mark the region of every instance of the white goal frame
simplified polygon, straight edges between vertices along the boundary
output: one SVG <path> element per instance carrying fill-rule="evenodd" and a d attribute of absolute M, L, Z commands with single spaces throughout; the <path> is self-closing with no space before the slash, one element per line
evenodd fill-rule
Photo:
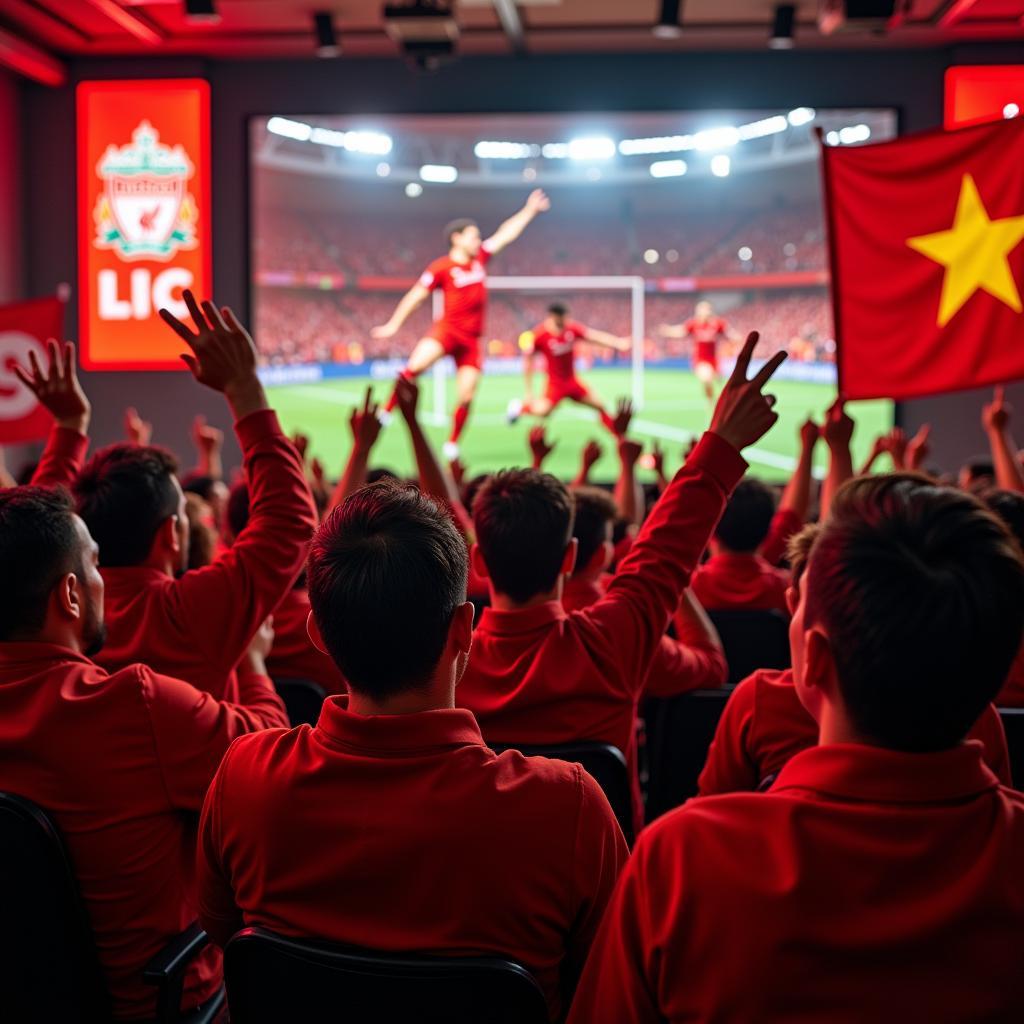
<path fill-rule="evenodd" d="M 631 332 L 633 343 L 631 350 L 631 397 L 635 410 L 640 411 L 644 406 L 645 326 L 645 279 L 638 275 L 616 276 L 553 276 L 494 276 L 487 279 L 488 291 L 542 292 L 625 291 L 631 295 Z M 431 423 L 447 423 L 445 380 L 448 374 L 444 358 L 433 365 L 433 395 L 432 408 L 426 416 Z M 439 290 L 433 293 L 433 315 L 437 320 L 443 312 L 443 296 Z"/>

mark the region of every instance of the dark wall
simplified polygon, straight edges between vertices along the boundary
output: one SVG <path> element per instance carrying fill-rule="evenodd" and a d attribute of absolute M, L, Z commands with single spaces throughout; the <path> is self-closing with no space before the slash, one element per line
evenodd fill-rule
<path fill-rule="evenodd" d="M 211 62 L 195 60 L 83 61 L 73 63 L 71 85 L 58 90 L 23 85 L 24 227 L 28 234 L 27 294 L 50 293 L 60 281 L 76 282 L 74 82 L 88 78 L 201 76 L 211 81 L 212 113 L 214 279 L 217 301 L 248 312 L 247 116 L 268 113 L 485 112 L 717 109 L 722 108 L 894 106 L 899 109 L 901 131 L 921 130 L 941 124 L 944 69 L 951 63 L 1020 61 L 1019 50 L 976 48 L 945 51 L 890 51 L 879 53 L 788 53 L 596 55 L 465 59 L 431 77 L 414 74 L 397 61 Z M 155 423 L 157 439 L 185 453 L 188 445 L 186 411 L 202 411 L 224 428 L 230 423 L 222 401 L 181 374 L 90 373 L 87 384 L 95 406 L 94 435 L 101 444 L 120 436 L 123 406 L 134 403 Z M 901 413 L 908 428 L 928 419 L 935 423 L 936 460 L 952 464 L 984 447 L 977 419 L 980 397 L 970 393 L 908 403 Z M 77 309 L 73 297 L 69 311 L 69 336 L 76 335 Z"/>

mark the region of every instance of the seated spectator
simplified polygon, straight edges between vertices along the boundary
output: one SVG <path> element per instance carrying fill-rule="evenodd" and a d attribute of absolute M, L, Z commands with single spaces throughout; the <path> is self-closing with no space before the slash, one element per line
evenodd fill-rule
<path fill-rule="evenodd" d="M 490 581 L 491 601 L 474 634 L 474 655 L 458 693 L 459 704 L 475 713 L 488 742 L 533 745 L 585 740 L 611 743 L 624 753 L 633 779 L 635 816 L 642 817 L 634 735 L 638 699 L 665 632 L 730 493 L 746 468 L 738 451 L 761 437 L 778 418 L 761 390 L 785 355 L 774 356 L 749 382 L 745 376 L 758 335 L 752 334 L 738 359 L 735 372 L 723 390 L 709 430 L 649 516 L 602 598 L 583 610 L 567 613 L 561 603 L 564 578 L 573 571 L 576 554 L 571 494 L 556 478 L 533 470 L 508 470 L 494 475 L 475 498 L 473 520 L 478 542 L 472 553 L 476 572 Z"/>
<path fill-rule="evenodd" d="M 156 990 L 142 980 L 143 966 L 169 941 L 195 920 L 194 820 L 219 761 L 233 740 L 244 733 L 287 724 L 284 709 L 264 671 L 261 646 L 255 646 L 240 665 L 238 703 L 223 703 L 183 682 L 134 663 L 110 675 L 92 660 L 102 647 L 105 629 L 102 577 L 97 568 L 97 547 L 63 491 L 24 486 L 0 493 L 0 573 L 5 581 L 0 596 L 0 787 L 37 803 L 51 815 L 66 841 L 117 1019 L 153 1018 Z M 182 1006 L 190 1009 L 208 1000 L 220 985 L 220 955 L 210 948 L 188 972 Z"/>
<path fill-rule="evenodd" d="M 643 689 L 643 697 L 670 697 L 695 688 L 715 688 L 723 685 L 727 677 L 727 666 L 723 649 L 714 627 L 690 591 L 685 590 L 672 622 L 675 628 L 675 637 L 662 636 Z M 563 585 L 562 606 L 568 612 L 589 607 L 603 597 L 613 576 L 605 572 L 613 555 L 612 530 L 619 511 L 609 492 L 595 487 L 581 487 L 573 490 L 574 519 L 573 536 L 577 542 L 576 566 Z"/>
<path fill-rule="evenodd" d="M 1024 571 L 1020 550 L 1001 523 L 973 497 L 908 474 L 854 480 L 840 491 L 810 557 L 791 627 L 795 688 L 820 728 L 820 743 L 788 761 L 767 794 L 731 794 L 694 800 L 651 825 L 640 838 L 600 930 L 572 1009 L 570 1022 L 695 1020 L 798 1021 L 1007 1021 L 1024 1019 L 1024 948 L 1024 876 L 1012 866 L 1024 863 L 1024 795 L 1002 786 L 984 763 L 979 742 L 964 742 L 973 724 L 996 694 L 1021 643 Z"/>
<path fill-rule="evenodd" d="M 525 965 L 543 985 L 554 1021 L 563 1016 L 611 889 L 627 854 L 625 842 L 602 790 L 578 765 L 506 752 L 498 756 L 485 745 L 473 715 L 455 707 L 455 690 L 466 667 L 472 639 L 473 606 L 465 600 L 468 560 L 465 542 L 446 512 L 416 489 L 383 482 L 362 489 L 331 512 L 314 539 L 308 568 L 314 630 L 350 684 L 350 696 L 327 698 L 316 727 L 274 732 L 231 747 L 208 794 L 200 828 L 200 920 L 222 946 L 242 926 L 259 925 L 281 932 L 382 950 L 454 955 L 501 955 Z"/>
<path fill-rule="evenodd" d="M 219 311 L 207 301 L 201 311 L 190 292 L 184 294 L 199 333 L 194 333 L 164 310 L 161 314 L 195 353 L 185 358 L 196 380 L 226 395 L 244 456 L 251 503 L 249 523 L 227 552 L 207 566 L 175 578 L 188 564 L 189 539 L 184 495 L 175 474 L 178 465 L 167 451 L 146 445 L 115 444 L 95 454 L 74 483 L 78 511 L 99 544 L 109 635 L 100 662 L 111 671 L 140 659 L 158 671 L 173 674 L 218 697 L 233 697 L 236 692 L 235 666 L 262 622 L 272 614 L 299 574 L 316 519 L 299 454 L 281 431 L 257 375 L 254 343 L 229 310 Z"/>
<path fill-rule="evenodd" d="M 695 572 L 692 583 L 693 591 L 702 605 L 710 611 L 733 609 L 787 611 L 785 594 L 788 584 L 788 574 L 774 567 L 758 554 L 758 550 L 766 541 L 775 516 L 775 497 L 770 487 L 755 478 L 745 478 L 736 488 L 716 528 L 710 545 L 711 557 Z"/>
<path fill-rule="evenodd" d="M 1002 519 L 1024 550 L 1024 494 L 1008 490 L 993 489 L 982 493 L 982 499 L 991 510 Z M 996 698 L 996 704 L 1002 707 L 1024 707 L 1024 644 L 1014 661 L 1006 681 Z M 1024 787 L 1024 779 L 1016 780 L 1019 788 Z"/>
<path fill-rule="evenodd" d="M 698 786 L 700 795 L 766 789 L 789 760 L 801 751 L 816 745 L 818 741 L 818 724 L 801 702 L 794 684 L 793 669 L 781 670 L 760 670 L 741 682 L 730 696 L 718 724 Z M 995 707 L 989 703 L 971 730 L 970 737 L 982 743 L 987 765 L 1004 785 L 1012 785 L 1009 754 L 1002 722 Z M 793 581 L 787 595 L 790 610 L 794 612 L 799 604 L 802 579 L 819 526 L 811 525 L 792 538 L 787 549 Z"/>

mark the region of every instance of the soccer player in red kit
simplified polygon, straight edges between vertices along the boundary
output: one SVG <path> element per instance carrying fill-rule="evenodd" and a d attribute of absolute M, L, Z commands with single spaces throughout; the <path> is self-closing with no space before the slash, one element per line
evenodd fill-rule
<path fill-rule="evenodd" d="M 723 318 L 715 315 L 710 301 L 702 300 L 696 304 L 694 317 L 677 326 L 662 325 L 658 332 L 664 337 L 683 339 L 690 338 L 694 343 L 693 366 L 695 374 L 701 382 L 708 401 L 714 402 L 714 383 L 718 375 L 717 345 L 720 339 L 739 340 L 739 335 L 734 332 Z"/>
<path fill-rule="evenodd" d="M 457 404 L 449 437 L 443 452 L 450 461 L 458 457 L 458 441 L 465 426 L 481 373 L 482 357 L 480 346 L 486 302 L 486 265 L 489 259 L 517 239 L 536 216 L 550 208 L 550 201 L 542 190 L 536 189 L 529 196 L 523 208 L 502 223 L 490 237 L 482 240 L 478 225 L 470 219 L 454 220 L 445 227 L 444 235 L 450 252 L 429 265 L 416 283 L 399 302 L 388 322 L 371 330 L 375 339 L 388 339 L 395 335 L 410 316 L 434 290 L 441 288 L 444 298 L 444 312 L 413 350 L 403 375 L 412 380 L 446 355 L 452 356 L 456 365 Z M 394 392 L 383 410 L 389 415 L 398 400 Z"/>
<path fill-rule="evenodd" d="M 612 433 L 616 433 L 615 422 L 600 399 L 577 378 L 574 360 L 575 347 L 578 342 L 588 342 L 620 352 L 629 352 L 631 341 L 568 319 L 568 309 L 565 304 L 556 302 L 549 305 L 546 319 L 531 331 L 525 332 L 522 340 L 527 343 L 524 359 L 525 395 L 523 399 L 513 399 L 508 405 L 508 419 L 512 424 L 524 413 L 546 418 L 562 400 L 567 399 L 597 410 L 603 425 Z M 545 357 L 548 380 L 545 396 L 537 398 L 533 397 L 532 386 L 535 357 L 539 354 Z"/>

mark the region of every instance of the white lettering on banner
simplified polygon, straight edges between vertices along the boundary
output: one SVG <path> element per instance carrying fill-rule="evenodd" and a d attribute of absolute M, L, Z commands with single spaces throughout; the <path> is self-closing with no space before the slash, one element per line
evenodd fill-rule
<path fill-rule="evenodd" d="M 35 337 L 19 331 L 2 331 L 0 335 L 0 420 L 20 420 L 31 412 L 37 404 L 36 397 L 14 374 L 10 367 L 14 362 L 26 367 L 30 366 L 29 353 L 34 351 L 43 366 L 47 357 L 44 345 Z"/>
<path fill-rule="evenodd" d="M 194 280 L 192 272 L 179 266 L 161 272 L 153 279 L 148 268 L 134 268 L 129 275 L 130 300 L 120 298 L 118 272 L 113 269 L 100 270 L 97 275 L 99 316 L 103 320 L 147 320 L 155 310 L 166 308 L 177 317 L 185 319 L 189 315 L 187 307 L 182 300 L 173 298 L 174 290 L 190 288 Z"/>

